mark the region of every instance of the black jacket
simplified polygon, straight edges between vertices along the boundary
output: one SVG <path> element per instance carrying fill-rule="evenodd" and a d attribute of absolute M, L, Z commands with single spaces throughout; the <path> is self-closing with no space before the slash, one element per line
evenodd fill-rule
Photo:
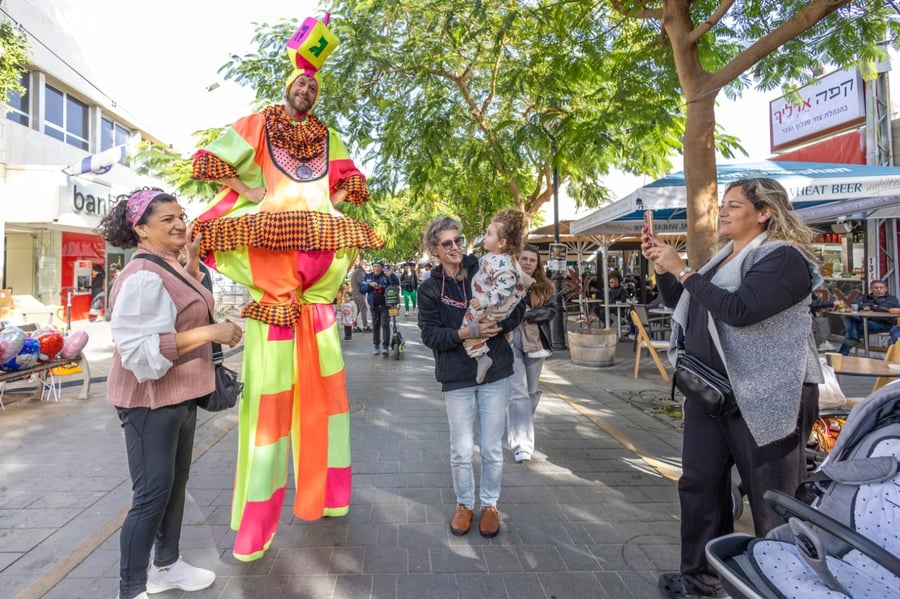
<path fill-rule="evenodd" d="M 432 350 L 435 360 L 435 378 L 442 386 L 442 392 L 476 386 L 476 361 L 468 356 L 458 334 L 462 324 L 465 310 L 461 307 L 472 297 L 471 280 L 478 267 L 478 259 L 470 255 L 463 257 L 462 266 L 469 274 L 463 282 L 458 283 L 452 278 L 446 277 L 440 265 L 432 269 L 430 277 L 421 284 L 418 290 L 418 323 L 423 343 Z M 522 300 L 507 319 L 501 322 L 502 333 L 486 340 L 493 363 L 485 378 L 484 383 L 496 382 L 513 374 L 513 354 L 510 343 L 505 339 L 505 334 L 520 325 L 525 309 L 525 304 Z M 452 305 L 442 302 L 442 286 L 443 296 L 459 305 Z"/>

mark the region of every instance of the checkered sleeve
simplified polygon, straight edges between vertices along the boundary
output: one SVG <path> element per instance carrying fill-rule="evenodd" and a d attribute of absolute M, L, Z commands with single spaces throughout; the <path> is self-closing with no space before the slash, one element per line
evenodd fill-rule
<path fill-rule="evenodd" d="M 238 175 L 236 169 L 225 162 L 215 155 L 205 150 L 200 150 L 194 155 L 192 171 L 192 178 L 198 180 L 208 180 L 217 181 L 224 178 L 237 177 Z"/>

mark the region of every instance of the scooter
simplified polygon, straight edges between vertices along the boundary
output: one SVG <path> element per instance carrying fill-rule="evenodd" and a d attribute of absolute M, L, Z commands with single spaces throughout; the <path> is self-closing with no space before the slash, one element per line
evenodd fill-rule
<path fill-rule="evenodd" d="M 388 313 L 390 320 L 391 337 L 390 346 L 390 357 L 396 360 L 399 360 L 404 349 L 405 342 L 399 328 L 397 318 L 399 315 L 399 310 L 401 295 L 400 287 L 396 285 L 391 285 L 385 288 L 385 303 L 388 309 Z"/>

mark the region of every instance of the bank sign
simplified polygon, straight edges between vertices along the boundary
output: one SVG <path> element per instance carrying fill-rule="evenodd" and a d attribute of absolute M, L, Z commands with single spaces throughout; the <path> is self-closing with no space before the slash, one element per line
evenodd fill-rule
<path fill-rule="evenodd" d="M 865 121 L 865 108 L 864 85 L 858 69 L 851 69 L 832 73 L 798 90 L 798 97 L 781 97 L 769 103 L 771 151 L 779 151 L 806 141 L 861 124 Z"/>
<path fill-rule="evenodd" d="M 86 184 L 69 180 L 68 185 L 60 188 L 59 209 L 58 223 L 81 226 L 96 227 L 104 215 L 111 210 L 116 203 L 117 195 L 108 186 Z"/>

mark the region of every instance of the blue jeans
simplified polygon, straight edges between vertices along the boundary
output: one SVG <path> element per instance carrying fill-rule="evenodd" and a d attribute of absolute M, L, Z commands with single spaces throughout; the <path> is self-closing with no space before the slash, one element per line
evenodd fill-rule
<path fill-rule="evenodd" d="M 475 502 L 475 487 L 473 467 L 475 420 L 477 414 L 479 422 L 481 465 L 480 500 L 482 508 L 496 505 L 500 495 L 503 467 L 502 438 L 505 430 L 509 383 L 508 377 L 496 382 L 443 392 L 447 412 L 450 432 L 450 455 L 452 479 L 458 503 L 472 509 Z"/>
<path fill-rule="evenodd" d="M 889 331 L 891 339 L 891 344 L 896 343 L 900 337 L 900 326 L 894 326 Z"/>
<path fill-rule="evenodd" d="M 539 380 L 545 358 L 530 358 L 522 351 L 520 343 L 521 328 L 517 328 L 514 332 L 515 338 L 512 346 L 514 357 L 514 373 L 510 380 L 509 393 L 509 400 L 507 408 L 507 441 L 516 459 L 530 459 L 534 449 L 534 426 L 533 415 L 540 401 Z"/>
<path fill-rule="evenodd" d="M 839 347 L 839 352 L 844 355 L 849 355 L 851 347 L 847 341 L 855 339 L 863 339 L 862 324 L 863 318 L 852 316 L 844 316 L 843 321 L 845 329 L 845 342 Z M 875 333 L 888 332 L 891 328 L 889 324 L 886 324 L 879 320 L 869 317 L 866 321 L 866 325 L 869 334 Z M 892 342 L 894 341 L 894 337 L 892 333 Z"/>

